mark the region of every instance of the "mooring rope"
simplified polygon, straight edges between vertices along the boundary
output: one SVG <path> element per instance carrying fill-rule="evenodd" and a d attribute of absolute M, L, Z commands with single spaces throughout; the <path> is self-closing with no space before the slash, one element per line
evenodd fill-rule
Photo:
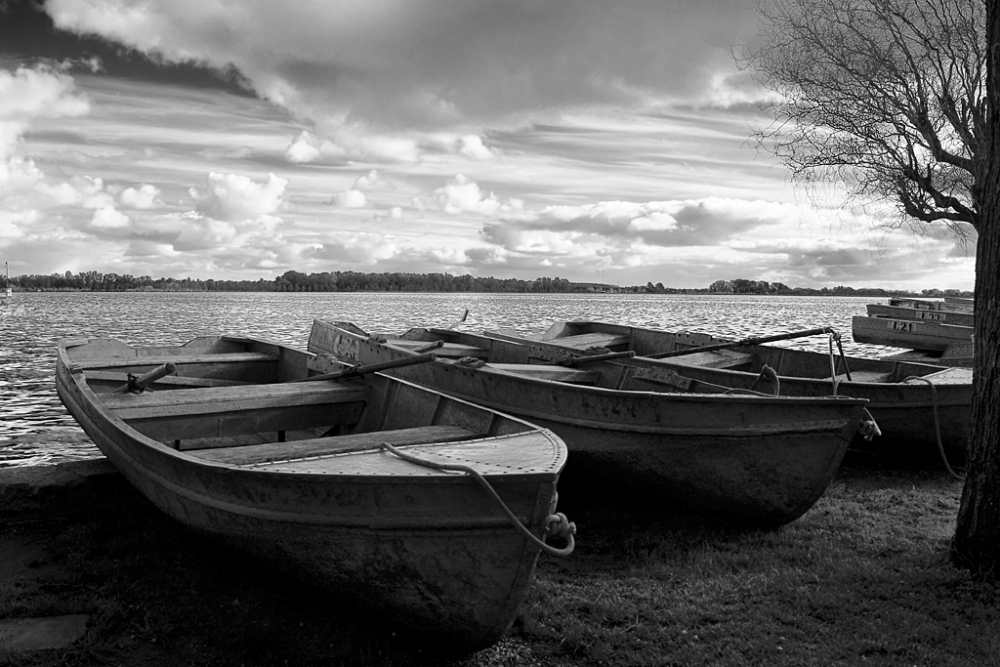
<path fill-rule="evenodd" d="M 558 556 L 568 556 L 574 551 L 575 543 L 576 524 L 568 520 L 563 513 L 550 514 L 543 522 L 545 535 L 565 538 L 568 544 L 561 549 L 550 546 L 531 533 L 508 507 L 484 477 L 477 471 L 471 467 L 458 464 L 444 464 L 431 461 L 403 452 L 387 442 L 382 442 L 381 446 L 403 460 L 422 466 L 440 470 L 463 472 L 472 476 L 500 507 L 510 522 L 523 536 L 540 549 L 551 555 Z"/>
<path fill-rule="evenodd" d="M 765 364 L 763 365 L 760 373 L 749 389 L 750 391 L 754 391 L 758 383 L 763 379 L 767 379 L 772 382 L 774 389 L 773 393 L 775 397 L 780 395 L 780 380 L 775 369 Z"/>
<path fill-rule="evenodd" d="M 909 376 L 902 381 L 917 380 L 928 384 L 931 388 L 932 403 L 934 423 L 938 453 L 948 473 L 955 478 L 960 480 L 964 480 L 964 476 L 956 473 L 950 465 L 943 444 L 941 434 L 939 414 L 935 383 L 931 380 L 927 378 L 918 376 Z"/>

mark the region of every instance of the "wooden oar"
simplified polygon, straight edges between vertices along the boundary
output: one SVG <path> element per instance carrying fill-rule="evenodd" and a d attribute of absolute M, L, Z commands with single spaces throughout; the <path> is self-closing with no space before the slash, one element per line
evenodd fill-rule
<path fill-rule="evenodd" d="M 138 377 L 129 376 L 126 384 L 116 389 L 114 393 L 140 393 L 145 390 L 147 386 L 166 375 L 170 375 L 176 372 L 176 365 L 170 361 Z"/>
<path fill-rule="evenodd" d="M 615 351 L 590 355 L 573 355 L 568 358 L 559 360 L 555 362 L 562 366 L 572 367 L 584 363 L 591 362 L 606 361 L 621 358 L 634 357 L 636 352 L 629 350 L 626 351 Z"/>
<path fill-rule="evenodd" d="M 437 359 L 435 354 L 421 354 L 416 356 L 359 366 L 355 366 L 342 370 L 293 380 L 289 383 L 307 382 L 355 377 L 370 373 L 429 362 Z"/>
<path fill-rule="evenodd" d="M 682 350 L 646 355 L 647 358 L 659 359 L 692 354 L 700 352 L 755 345 L 816 335 L 829 334 L 835 330 L 831 327 L 821 327 L 817 328 L 784 334 L 762 337 L 750 337 L 725 343 L 701 346 Z"/>

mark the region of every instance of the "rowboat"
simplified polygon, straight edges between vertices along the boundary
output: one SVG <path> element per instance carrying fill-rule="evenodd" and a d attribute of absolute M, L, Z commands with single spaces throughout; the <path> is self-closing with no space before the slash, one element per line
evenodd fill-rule
<path fill-rule="evenodd" d="M 973 326 L 962 325 L 918 319 L 902 319 L 890 317 L 853 316 L 852 321 L 852 337 L 855 342 L 911 349 L 943 352 L 952 346 L 970 342 L 973 332 Z"/>
<path fill-rule="evenodd" d="M 969 313 L 974 313 L 974 299 L 970 298 L 946 296 L 942 298 L 908 297 L 890 297 L 888 300 L 888 305 L 898 307 L 903 307 L 930 310 L 942 310 L 950 312 Z"/>
<path fill-rule="evenodd" d="M 56 382 L 61 401 L 106 456 L 137 489 L 165 513 L 192 528 L 246 550 L 305 581 L 374 610 L 383 618 L 464 651 L 494 644 L 510 626 L 528 590 L 539 553 L 568 554 L 572 549 L 572 525 L 555 512 L 557 481 L 568 457 L 564 443 L 547 429 L 373 371 L 379 368 L 347 369 L 335 361 L 280 345 L 242 337 L 200 337 L 178 347 L 134 347 L 107 338 L 59 342 Z M 560 549 L 544 542 L 556 533 L 568 542 Z"/>
<path fill-rule="evenodd" d="M 778 397 L 759 394 L 688 393 L 657 373 L 626 373 L 622 354 L 593 355 L 580 368 L 538 361 L 524 345 L 491 337 L 444 329 L 413 329 L 399 336 L 371 335 L 351 323 L 315 320 L 308 344 L 310 351 L 363 365 L 407 358 L 433 348 L 437 359 L 430 363 L 396 368 L 386 372 L 441 392 L 521 417 L 551 429 L 565 440 L 572 457 L 571 470 L 604 485 L 617 482 L 625 491 L 666 503 L 668 508 L 731 523 L 773 528 L 794 520 L 806 512 L 827 489 L 850 443 L 862 425 L 864 399 L 825 397 Z"/>
<path fill-rule="evenodd" d="M 965 312 L 942 309 L 934 309 L 922 308 L 899 305 L 867 304 L 866 311 L 869 317 L 877 317 L 904 320 L 913 320 L 937 322 L 970 327 L 974 325 L 974 314 L 970 312 Z"/>
<path fill-rule="evenodd" d="M 758 388 L 778 392 L 784 396 L 827 396 L 835 394 L 868 400 L 867 407 L 881 433 L 869 443 L 859 437 L 855 446 L 912 458 L 943 455 L 946 461 L 964 459 L 968 442 L 972 389 L 972 370 L 920 363 L 849 357 L 835 353 L 832 339 L 830 354 L 775 346 L 761 338 L 733 341 L 698 333 L 661 331 L 599 322 L 557 322 L 535 340 L 519 339 L 553 353 L 579 349 L 580 344 L 602 343 L 606 349 L 632 351 L 637 356 L 624 362 L 637 369 L 665 369 L 678 373 L 700 390 L 710 390 L 712 385 L 743 390 Z M 837 333 L 825 328 L 772 337 L 777 340 L 807 333 L 830 336 Z M 492 334 L 516 341 L 518 337 Z"/>

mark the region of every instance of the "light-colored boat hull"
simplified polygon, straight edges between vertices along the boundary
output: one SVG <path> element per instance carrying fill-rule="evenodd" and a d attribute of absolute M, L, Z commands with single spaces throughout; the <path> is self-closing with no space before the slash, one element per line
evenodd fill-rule
<path fill-rule="evenodd" d="M 528 590 L 539 550 L 512 528 L 496 503 L 468 476 L 431 470 L 403 461 L 384 451 L 368 451 L 234 465 L 221 462 L 230 447 L 183 452 L 143 435 L 116 415 L 129 413 L 119 406 L 129 398 L 98 396 L 85 379 L 89 371 L 75 369 L 70 350 L 61 350 L 56 386 L 65 406 L 108 458 L 139 491 L 164 512 L 192 528 L 245 549 L 312 584 L 359 603 L 406 628 L 426 631 L 464 651 L 495 643 L 511 625 Z M 503 500 L 536 537 L 542 538 L 544 519 L 554 510 L 556 478 L 565 462 L 565 448 L 555 436 L 530 425 L 447 399 L 443 404 L 427 391 L 381 376 L 372 376 L 365 391 L 371 405 L 391 393 L 400 410 L 372 417 L 389 422 L 386 428 L 403 428 L 408 408 L 422 415 L 428 406 L 445 416 L 445 423 L 481 420 L 500 435 L 450 446 L 431 443 L 406 450 L 440 461 L 460 461 L 467 450 L 471 466 L 483 450 L 496 461 L 495 451 L 510 444 L 513 458 L 532 462 L 503 474 L 483 473 Z M 404 393 L 426 403 L 410 407 Z M 279 447 L 287 443 L 265 443 L 258 447 Z M 220 413 L 220 428 L 228 417 Z"/>
<path fill-rule="evenodd" d="M 973 331 L 972 327 L 921 320 L 901 319 L 884 317 L 853 316 L 852 321 L 852 336 L 854 341 L 861 343 L 912 349 L 916 350 L 943 351 L 954 345 L 970 342 Z"/>

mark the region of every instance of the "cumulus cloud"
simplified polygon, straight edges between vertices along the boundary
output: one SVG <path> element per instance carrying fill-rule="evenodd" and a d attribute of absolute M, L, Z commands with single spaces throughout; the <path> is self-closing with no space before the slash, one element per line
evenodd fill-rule
<path fill-rule="evenodd" d="M 130 220 L 128 216 L 113 208 L 105 207 L 95 211 L 91 219 L 91 223 L 94 227 L 108 229 L 122 229 L 128 227 Z"/>
<path fill-rule="evenodd" d="M 265 183 L 258 183 L 243 175 L 211 172 L 208 176 L 208 190 L 204 193 L 192 188 L 191 194 L 198 200 L 197 210 L 204 215 L 218 221 L 234 222 L 257 218 L 277 212 L 284 204 L 286 187 L 289 181 L 270 173 Z"/>
<path fill-rule="evenodd" d="M 163 202 L 160 198 L 160 190 L 154 186 L 149 184 L 143 184 L 138 189 L 129 187 L 122 191 L 119 197 L 120 202 L 126 206 L 137 209 L 151 209 L 158 206 L 162 206 Z"/>
<path fill-rule="evenodd" d="M 440 209 L 449 214 L 472 213 L 483 215 L 492 215 L 500 213 L 511 214 L 523 207 L 523 201 L 519 199 L 510 199 L 507 204 L 502 204 L 493 193 L 484 194 L 477 183 L 463 175 L 459 174 L 444 186 L 435 190 L 435 199 Z"/>
<path fill-rule="evenodd" d="M 314 136 L 307 132 L 303 131 L 293 142 L 286 151 L 286 157 L 290 162 L 297 163 L 306 163 L 314 161 L 322 154 L 317 141 Z"/>
<path fill-rule="evenodd" d="M 495 152 L 486 145 L 480 136 L 476 135 L 467 135 L 457 139 L 457 150 L 459 154 L 477 160 L 485 160 L 495 157 Z"/>
<path fill-rule="evenodd" d="M 368 205 L 367 197 L 364 192 L 353 188 L 342 192 L 334 194 L 331 199 L 330 203 L 336 206 L 346 208 L 362 208 Z"/>
<path fill-rule="evenodd" d="M 0 68 L 0 160 L 9 157 L 20 138 L 34 120 L 41 118 L 60 118 L 78 116 L 88 113 L 90 107 L 87 100 L 75 92 L 75 83 L 71 76 L 46 65 L 39 65 L 33 68 L 20 67 L 13 71 Z"/>

